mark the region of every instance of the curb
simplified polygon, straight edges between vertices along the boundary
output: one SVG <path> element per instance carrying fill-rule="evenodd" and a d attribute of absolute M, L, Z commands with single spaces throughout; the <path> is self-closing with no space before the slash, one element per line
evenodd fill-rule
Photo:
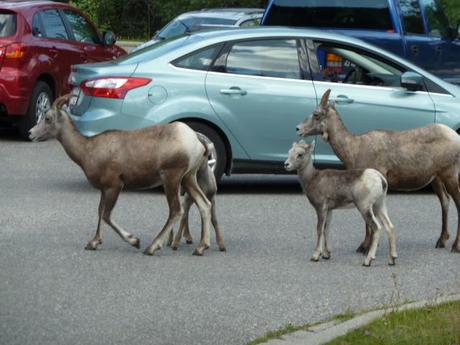
<path fill-rule="evenodd" d="M 319 345 L 333 340 L 338 337 L 342 336 L 349 332 L 365 325 L 383 316 L 389 312 L 416 309 L 431 305 L 437 305 L 449 302 L 460 300 L 460 294 L 456 294 L 438 298 L 434 300 L 425 300 L 407 304 L 397 307 L 389 307 L 365 313 L 343 322 L 336 320 L 319 324 L 308 328 L 308 330 L 298 331 L 285 335 L 278 339 L 271 340 L 262 344 L 273 345 Z"/>

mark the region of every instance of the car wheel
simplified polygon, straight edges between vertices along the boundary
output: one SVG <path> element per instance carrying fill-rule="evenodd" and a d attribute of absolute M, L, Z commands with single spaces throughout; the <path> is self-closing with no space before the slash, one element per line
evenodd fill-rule
<path fill-rule="evenodd" d="M 216 179 L 218 183 L 223 175 L 225 171 L 227 160 L 225 145 L 220 135 L 213 129 L 209 126 L 205 124 L 199 122 L 191 121 L 184 122 L 194 130 L 204 135 L 207 139 L 213 143 L 215 149 L 214 152 L 211 152 L 208 159 L 208 163 L 213 170 Z"/>
<path fill-rule="evenodd" d="M 51 89 L 47 83 L 39 81 L 33 90 L 28 110 L 24 117 L 20 121 L 18 125 L 19 130 L 21 135 L 23 139 L 28 140 L 29 136 L 29 130 L 36 124 L 38 120 L 51 106 L 52 101 L 53 97 L 53 93 Z"/>

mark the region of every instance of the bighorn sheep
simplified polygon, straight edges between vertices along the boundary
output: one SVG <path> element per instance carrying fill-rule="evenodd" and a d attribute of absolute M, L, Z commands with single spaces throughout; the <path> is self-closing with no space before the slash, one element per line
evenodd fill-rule
<path fill-rule="evenodd" d="M 217 221 L 215 197 L 217 192 L 217 184 L 214 173 L 206 160 L 204 160 L 201 164 L 197 172 L 197 182 L 203 192 L 211 203 L 211 222 L 215 229 L 216 239 L 220 251 L 226 251 L 226 249 L 220 230 L 219 222 Z M 190 233 L 188 221 L 189 210 L 193 203 L 193 200 L 189 194 L 185 194 L 183 201 L 184 213 L 181 219 L 178 232 L 171 245 L 172 250 L 177 250 L 183 235 L 185 237 L 188 244 L 192 244 L 192 237 Z M 213 148 L 213 144 L 205 137 L 201 134 L 197 132 L 197 135 L 202 142 L 207 142 L 207 148 L 208 152 L 212 152 Z"/>
<path fill-rule="evenodd" d="M 328 102 L 331 90 L 329 89 L 324 94 L 319 105 L 305 121 L 297 126 L 297 132 L 302 136 L 321 134 L 324 139 L 330 143 L 335 153 L 342 161 L 347 169 L 366 168 L 374 168 L 384 175 L 387 179 L 390 189 L 405 191 L 418 190 L 431 184 L 441 203 L 442 213 L 442 231 L 436 245 L 437 248 L 445 248 L 445 242 L 449 239 L 448 228 L 448 215 L 449 195 L 453 198 L 456 205 L 459 220 L 456 238 L 452 246 L 452 252 L 460 252 L 460 194 L 458 177 L 460 158 L 460 137 L 455 131 L 445 125 L 435 124 L 419 128 L 403 131 L 394 131 L 376 130 L 360 135 L 355 135 L 349 132 L 343 123 L 333 103 Z M 365 239 L 357 251 L 365 251 L 370 246 L 371 232 L 367 227 Z"/>
<path fill-rule="evenodd" d="M 206 146 L 199 139 L 194 131 L 185 124 L 178 122 L 166 125 L 159 125 L 132 131 L 107 131 L 92 137 L 85 137 L 79 133 L 68 114 L 62 108 L 68 101 L 69 95 L 57 99 L 51 108 L 30 131 L 30 138 L 34 141 L 41 141 L 55 137 L 62 145 L 69 157 L 82 168 L 88 180 L 93 186 L 102 192 L 99 207 L 99 218 L 95 236 L 85 247 L 89 250 L 94 250 L 102 243 L 101 234 L 101 220 L 107 223 L 124 240 L 136 248 L 140 248 L 140 240 L 112 221 L 111 214 L 122 188 L 151 188 L 163 185 L 169 208 L 169 216 L 162 230 L 145 250 L 143 254 L 152 255 L 162 247 L 174 225 L 181 217 L 183 210 L 180 199 L 180 191 L 181 185 L 199 207 L 202 223 L 202 240 L 193 253 L 201 256 L 210 244 L 211 205 L 197 184 L 196 175 L 198 169 L 207 156 Z"/>
<path fill-rule="evenodd" d="M 289 152 L 285 165 L 286 171 L 297 171 L 300 182 L 307 197 L 317 214 L 317 245 L 311 260 L 318 261 L 321 255 L 324 259 L 329 259 L 331 253 L 328 247 L 328 236 L 332 210 L 355 205 L 363 217 L 367 226 L 373 230 L 373 238 L 371 246 L 363 265 L 370 266 L 375 257 L 382 225 L 388 233 L 390 248 L 390 257 L 389 264 L 394 265 L 397 257 L 395 233 L 394 228 L 388 216 L 385 201 L 387 189 L 387 183 L 385 178 L 381 173 L 374 169 L 334 170 L 330 169 L 322 170 L 316 170 L 313 165 L 312 156 L 314 144 L 310 145 L 302 143 L 294 143 Z"/>

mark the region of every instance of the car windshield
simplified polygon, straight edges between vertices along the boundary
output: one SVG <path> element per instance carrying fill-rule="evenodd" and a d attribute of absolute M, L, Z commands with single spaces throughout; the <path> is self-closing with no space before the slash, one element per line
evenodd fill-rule
<path fill-rule="evenodd" d="M 394 31 L 393 25 L 389 9 L 387 0 L 356 0 L 352 1 L 342 0 L 311 0 L 307 1 L 287 0 L 275 0 L 267 16 L 266 25 L 284 25 L 306 27 L 326 27 L 346 29 L 365 29 L 389 31 Z"/>
<path fill-rule="evenodd" d="M 156 35 L 156 38 L 164 40 L 167 39 L 202 29 L 204 26 L 217 25 L 234 25 L 236 22 L 236 20 L 219 18 L 207 17 L 191 16 L 186 18 L 180 19 L 176 19 L 171 22 L 162 30 Z"/>
<path fill-rule="evenodd" d="M 0 38 L 7 37 L 15 35 L 16 31 L 17 23 L 16 14 L 12 13 L 0 13 Z"/>

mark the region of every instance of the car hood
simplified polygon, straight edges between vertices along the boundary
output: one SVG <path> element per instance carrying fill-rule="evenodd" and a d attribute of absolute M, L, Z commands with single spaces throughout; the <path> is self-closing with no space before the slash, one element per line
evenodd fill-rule
<path fill-rule="evenodd" d="M 71 69 L 71 73 L 69 77 L 69 84 L 76 86 L 81 84 L 85 80 L 97 78 L 107 76 L 115 77 L 116 76 L 122 76 L 124 77 L 131 76 L 137 68 L 137 64 L 118 64 L 115 60 L 111 61 L 89 64 L 83 64 L 73 65 Z"/>

